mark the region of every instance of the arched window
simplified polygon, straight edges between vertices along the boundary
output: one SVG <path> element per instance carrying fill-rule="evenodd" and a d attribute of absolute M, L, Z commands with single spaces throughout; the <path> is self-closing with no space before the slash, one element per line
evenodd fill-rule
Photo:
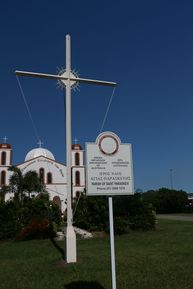
<path fill-rule="evenodd" d="M 76 198 L 80 198 L 79 197 L 81 193 L 80 191 L 76 191 Z"/>
<path fill-rule="evenodd" d="M 44 183 L 44 168 L 40 168 L 39 171 L 39 176 L 42 183 Z"/>
<path fill-rule="evenodd" d="M 75 173 L 75 184 L 76 186 L 80 186 L 80 173 L 81 172 L 77 171 Z"/>
<path fill-rule="evenodd" d="M 80 165 L 80 156 L 78 152 L 76 153 L 75 154 L 75 165 L 78 166 Z"/>
<path fill-rule="evenodd" d="M 6 173 L 7 172 L 3 171 L 1 173 L 1 178 L 0 182 L 1 186 L 7 185 L 6 184 Z"/>
<path fill-rule="evenodd" d="M 52 184 L 52 173 L 48 172 L 47 175 L 47 184 Z"/>
<path fill-rule="evenodd" d="M 1 154 L 1 165 L 6 165 L 6 152 L 3 151 Z"/>
<path fill-rule="evenodd" d="M 61 211 L 61 201 L 59 196 L 54 196 L 53 201 L 59 208 Z"/>

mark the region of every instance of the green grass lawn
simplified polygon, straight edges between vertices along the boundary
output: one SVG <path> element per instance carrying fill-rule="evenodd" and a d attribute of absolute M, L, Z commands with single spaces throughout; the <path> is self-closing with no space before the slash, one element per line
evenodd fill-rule
<path fill-rule="evenodd" d="M 98 238 L 87 240 L 77 240 L 78 252 L 78 263 L 65 265 L 61 260 L 61 255 L 49 240 L 21 242 L 0 242 L 0 289 L 82 289 L 87 288 L 98 289 L 102 288 L 111 289 L 110 254 L 108 238 Z M 117 289 L 193 289 L 193 222 L 188 222 L 159 220 L 156 231 L 146 232 L 133 232 L 127 235 L 115 238 L 116 255 Z M 88 282 L 87 286 L 80 282 Z M 63 246 L 62 241 L 58 245 Z"/>

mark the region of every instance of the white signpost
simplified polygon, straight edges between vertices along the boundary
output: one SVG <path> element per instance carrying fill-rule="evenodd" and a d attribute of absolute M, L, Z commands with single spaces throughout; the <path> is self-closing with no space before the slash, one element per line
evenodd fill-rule
<path fill-rule="evenodd" d="M 121 144 L 121 141 L 117 135 L 111 132 L 105 132 L 100 134 L 97 138 L 95 143 L 86 143 L 86 162 L 87 174 L 86 178 L 87 196 L 100 196 L 104 195 L 109 196 L 109 213 L 110 235 L 111 257 L 112 286 L 113 289 L 116 289 L 116 277 L 115 260 L 114 237 L 113 211 L 112 196 L 117 195 L 130 195 L 134 194 L 133 175 L 132 155 L 131 148 L 131 144 Z"/>
<path fill-rule="evenodd" d="M 95 143 L 86 143 L 86 157 L 87 175 L 86 179 L 87 187 L 87 195 L 129 195 L 133 194 L 133 178 L 132 161 L 131 144 L 122 144 L 118 136 L 111 132 L 104 132 L 98 136 Z"/>

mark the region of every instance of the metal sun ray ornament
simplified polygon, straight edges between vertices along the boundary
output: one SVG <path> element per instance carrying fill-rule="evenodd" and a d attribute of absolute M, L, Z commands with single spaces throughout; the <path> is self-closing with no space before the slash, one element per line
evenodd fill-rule
<path fill-rule="evenodd" d="M 71 88 L 72 90 L 76 91 L 80 91 L 80 86 L 78 81 L 71 80 L 70 82 Z M 67 84 L 67 80 L 59 79 L 57 81 L 57 88 L 63 89 L 65 88 Z M 57 72 L 58 76 L 67 77 L 67 73 L 65 68 L 61 67 L 62 68 L 57 67 Z M 80 76 L 78 72 L 79 71 L 73 70 L 70 73 L 70 77 L 73 78 L 79 78 Z"/>

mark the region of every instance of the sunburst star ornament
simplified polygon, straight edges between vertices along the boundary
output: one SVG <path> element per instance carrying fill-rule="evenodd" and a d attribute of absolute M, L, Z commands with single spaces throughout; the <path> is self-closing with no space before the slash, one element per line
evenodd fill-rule
<path fill-rule="evenodd" d="M 79 88 L 80 86 L 78 81 L 71 80 L 70 82 L 71 88 L 72 89 L 76 91 L 77 90 L 79 91 L 80 89 Z M 57 79 L 57 88 L 61 88 L 61 89 L 65 88 L 67 84 L 67 80 L 63 80 L 59 79 L 58 81 Z M 67 77 L 67 74 L 66 69 L 57 67 L 57 74 L 60 76 Z M 74 70 L 73 69 L 70 73 L 70 77 L 73 78 L 79 78 L 79 76 L 78 71 Z"/>

